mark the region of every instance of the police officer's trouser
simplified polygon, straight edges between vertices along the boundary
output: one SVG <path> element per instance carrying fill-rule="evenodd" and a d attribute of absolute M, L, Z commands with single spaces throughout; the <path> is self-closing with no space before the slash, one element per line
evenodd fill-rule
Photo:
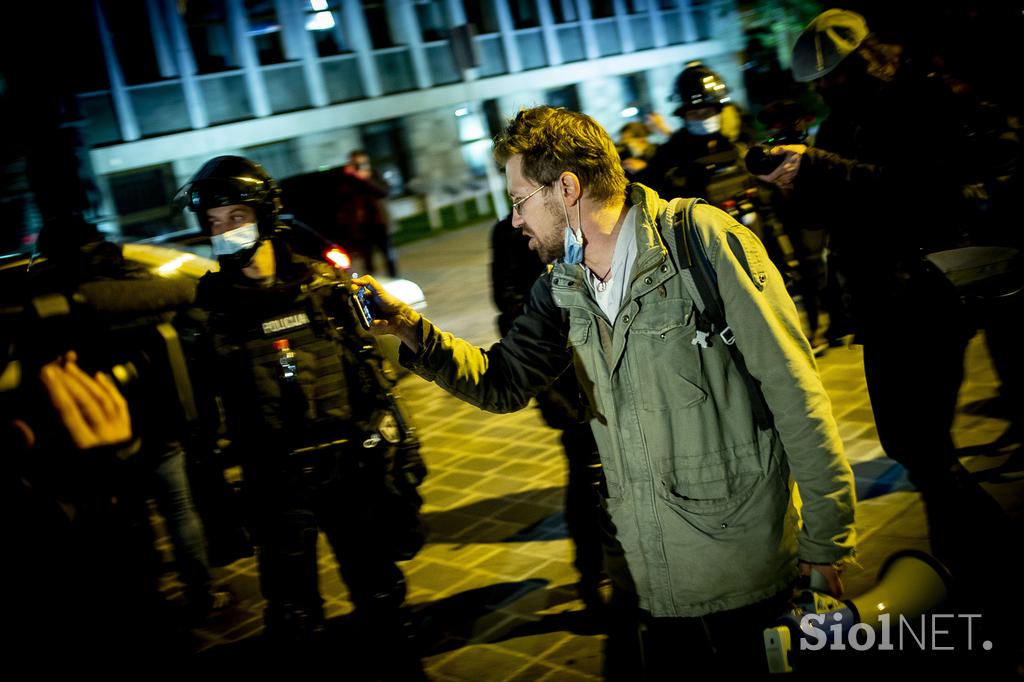
<path fill-rule="evenodd" d="M 394 551 L 388 541 L 388 528 L 382 527 L 386 507 L 392 500 L 385 487 L 383 462 L 376 462 L 356 449 L 334 454 L 322 454 L 301 462 L 296 459 L 272 470 L 251 472 L 252 467 L 247 468 L 246 475 L 256 508 L 261 590 L 267 602 L 265 621 L 269 632 L 301 637 L 321 629 L 323 620 L 322 600 L 318 586 L 317 549 L 318 529 L 323 531 L 333 550 L 357 614 L 372 621 L 390 620 L 397 613 L 405 597 L 404 577 L 394 561 Z"/>

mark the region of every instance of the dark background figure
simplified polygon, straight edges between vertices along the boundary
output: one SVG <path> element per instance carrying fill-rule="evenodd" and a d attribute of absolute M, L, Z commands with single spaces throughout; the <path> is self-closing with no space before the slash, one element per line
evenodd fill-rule
<path fill-rule="evenodd" d="M 171 656 L 185 652 L 184 632 L 161 599 L 156 585 L 157 563 L 144 497 L 133 494 L 139 439 L 133 438 L 129 408 L 108 374 L 88 374 L 79 368 L 77 354 L 72 351 L 43 366 L 20 396 L 22 409 L 16 414 L 5 401 L 2 405 L 2 441 L 12 515 L 7 531 L 8 579 L 13 587 L 7 600 L 7 613 L 15 627 L 5 634 L 7 647 L 40 671 L 73 666 L 77 671 L 97 669 L 115 659 L 130 667 L 152 656 Z"/>
<path fill-rule="evenodd" d="M 385 263 L 389 276 L 397 277 L 396 257 L 391 246 L 385 199 L 389 192 L 389 186 L 382 176 L 373 169 L 371 160 L 367 153 L 361 150 L 355 150 L 350 155 L 349 162 L 343 166 L 337 196 L 335 223 L 342 233 L 351 236 L 353 251 L 363 258 L 365 273 L 374 273 L 374 255 L 379 252 Z"/>
<path fill-rule="evenodd" d="M 616 544 L 607 516 L 601 508 L 599 494 L 603 480 L 600 459 L 590 426 L 584 419 L 578 383 L 573 373 L 566 371 L 549 388 L 538 393 L 536 399 L 546 424 L 561 431 L 561 441 L 567 457 L 568 467 L 565 502 L 565 522 L 575 550 L 574 564 L 580 576 L 578 592 L 586 607 L 593 616 L 600 617 L 604 606 L 599 587 L 604 579 L 602 560 L 604 543 L 613 551 Z M 510 215 L 495 223 L 492 232 L 491 280 L 494 302 L 500 313 L 497 322 L 500 334 L 504 337 L 522 311 L 534 283 L 547 267 L 528 245 L 528 240 L 513 227 Z"/>
<path fill-rule="evenodd" d="M 69 301 L 85 286 L 107 287 L 103 303 L 120 311 L 104 310 L 97 300 L 71 304 L 67 314 L 50 316 L 46 325 L 28 317 L 4 328 L 4 367 L 8 360 L 20 362 L 25 383 L 1 400 L 5 422 L 14 409 L 25 416 L 38 437 L 34 444 L 26 443 L 22 458 L 11 451 L 8 472 L 12 477 L 17 524 L 8 552 L 15 558 L 15 604 L 17 640 L 10 649 L 42 664 L 65 665 L 72 661 L 94 662 L 122 655 L 128 664 L 138 657 L 172 655 L 187 649 L 183 618 L 168 607 L 157 587 L 162 567 L 156 554 L 147 498 L 156 495 L 166 513 L 182 575 L 197 611 L 205 612 L 213 600 L 202 554 L 202 530 L 190 501 L 181 450 L 172 447 L 180 422 L 165 417 L 163 430 L 138 401 L 132 402 L 132 431 L 146 446 L 85 448 L 68 440 L 58 420 L 47 418 L 52 408 L 33 376 L 44 363 L 59 374 L 78 366 L 109 371 L 109 357 L 138 349 L 118 335 L 149 328 L 191 302 L 195 288 L 158 280 L 126 264 L 119 246 L 104 241 L 97 228 L 99 201 L 66 57 L 52 47 L 72 43 L 71 34 L 81 26 L 65 21 L 50 22 L 38 6 L 12 6 L 0 45 L 0 111 L 7 136 L 2 150 L 5 190 L 13 190 L 14 201 L 3 201 L 5 225 L 14 228 L 37 221 L 42 224 L 28 268 L 4 270 L 4 306 L 24 306 L 35 295 L 57 295 Z M 38 39 L 30 29 L 47 25 L 47 40 Z M 20 247 L 31 245 L 27 228 Z M 74 360 L 64 354 L 72 347 L 78 348 Z M 32 657 L 29 652 L 44 652 L 46 659 Z"/>
<path fill-rule="evenodd" d="M 318 586 L 317 531 L 323 530 L 334 552 L 359 620 L 367 661 L 395 679 L 415 679 L 423 673 L 411 644 L 410 627 L 403 608 L 406 581 L 395 561 L 412 558 L 423 542 L 416 487 L 425 474 L 414 434 L 405 427 L 374 341 L 358 330 L 344 272 L 292 253 L 276 229 L 281 205 L 278 185 L 259 165 L 240 157 L 219 157 L 204 164 L 183 192 L 212 239 L 222 269 L 200 279 L 196 321 L 208 330 L 209 355 L 199 371 L 213 376 L 224 405 L 227 433 L 241 456 L 254 541 L 258 546 L 261 589 L 266 600 L 265 623 L 269 641 L 287 651 L 320 650 L 324 635 L 323 608 Z"/>
<path fill-rule="evenodd" d="M 849 324 L 844 297 L 838 274 L 828 266 L 827 257 L 828 232 L 821 216 L 809 216 L 798 211 L 792 211 L 781 190 L 769 184 L 772 210 L 792 248 L 793 259 L 796 263 L 791 290 L 794 296 L 798 295 L 807 317 L 807 335 L 817 355 L 821 355 L 828 347 L 841 345 L 849 334 Z M 757 116 L 757 121 L 763 125 L 768 136 L 762 145 L 797 144 L 808 143 L 809 130 L 816 120 L 815 114 L 801 101 L 780 99 L 766 103 Z M 822 309 L 828 314 L 828 328 L 819 335 L 820 317 Z"/>
<path fill-rule="evenodd" d="M 981 591 L 992 580 L 989 567 L 1010 560 L 1000 553 L 1014 532 L 999 507 L 960 464 L 950 432 L 963 373 L 964 350 L 975 329 L 974 316 L 956 288 L 921 255 L 961 245 L 965 221 L 973 221 L 968 189 L 985 170 L 978 145 L 984 143 L 963 100 L 958 100 L 935 69 L 919 69 L 901 57 L 900 46 L 879 42 L 858 13 L 832 9 L 813 20 L 794 46 L 794 77 L 812 82 L 831 110 L 812 147 L 788 144 L 777 151 L 786 153 L 780 168 L 765 178 L 791 193 L 792 204 L 828 226 L 834 266 L 848 281 L 857 340 L 864 344 L 865 374 L 879 437 L 886 454 L 903 465 L 924 499 L 933 550 L 953 571 L 961 586 Z"/>
<path fill-rule="evenodd" d="M 139 339 L 193 300 L 193 286 L 153 279 L 149 272 L 126 265 L 119 246 L 100 241 L 44 252 L 50 258 L 27 273 L 18 290 L 26 301 L 59 300 L 71 302 L 65 314 L 50 313 L 37 320 L 28 314 L 9 329 L 14 354 L 2 363 L 19 362 L 25 375 L 20 386 L 6 388 L 0 398 L 5 419 L 17 414 L 40 437 L 20 458 L 13 449 L 9 470 L 13 484 L 17 526 L 9 552 L 15 557 L 16 612 L 25 616 L 24 645 L 30 650 L 65 651 L 91 665 L 127 650 L 127 658 L 183 653 L 190 645 L 185 625 L 203 620 L 215 606 L 224 607 L 231 598 L 213 590 L 206 559 L 202 525 L 191 500 L 183 450 L 174 443 L 185 431 L 182 415 L 170 411 L 161 397 L 146 392 L 146 386 L 156 386 L 163 366 L 152 346 L 142 351 Z M 131 358 L 141 377 L 119 380 L 132 403 L 131 422 L 134 443 L 93 449 L 68 441 L 49 415 L 33 375 L 44 362 L 49 367 L 71 347 L 78 349 L 72 360 L 57 360 L 67 372 L 80 365 L 93 374 Z M 156 498 L 172 540 L 178 573 L 184 585 L 189 614 L 176 613 L 160 592 L 158 582 L 163 569 L 150 519 L 149 498 Z M 95 413 L 109 412 L 112 400 L 101 400 Z M 51 235 L 43 243 L 51 246 L 58 237 Z M 43 231 L 60 228 L 47 224 Z"/>
<path fill-rule="evenodd" d="M 771 34 L 767 29 L 761 28 L 748 32 L 746 45 L 742 55 L 742 66 L 744 84 L 751 115 L 756 117 L 764 107 L 780 98 L 789 96 L 794 90 L 794 84 L 788 73 L 783 70 L 774 47 L 771 43 Z"/>

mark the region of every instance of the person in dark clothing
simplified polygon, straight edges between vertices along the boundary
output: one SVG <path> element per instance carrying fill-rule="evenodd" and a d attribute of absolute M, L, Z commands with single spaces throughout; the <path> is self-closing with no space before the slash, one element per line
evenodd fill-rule
<path fill-rule="evenodd" d="M 115 657 L 128 665 L 153 657 L 161 658 L 184 653 L 186 644 L 180 623 L 175 623 L 157 588 L 157 559 L 143 495 L 133 495 L 140 443 L 133 431 L 128 404 L 109 375 L 83 371 L 74 350 L 41 367 L 35 392 L 20 395 L 35 408 L 17 416 L 5 408 L 0 415 L 0 436 L 6 461 L 15 521 L 7 526 L 8 576 L 14 586 L 6 610 L 17 626 L 6 635 L 9 648 L 38 669 L 58 669 L 73 665 L 79 670 L 108 665 Z"/>
<path fill-rule="evenodd" d="M 828 10 L 811 22 L 793 48 L 794 77 L 812 82 L 832 111 L 820 129 L 814 146 L 784 145 L 771 150 L 784 158 L 777 170 L 762 178 L 784 189 L 795 207 L 824 219 L 831 234 L 832 264 L 847 281 L 857 340 L 864 345 L 865 374 L 880 441 L 886 453 L 904 466 L 923 497 L 934 551 L 966 582 L 986 579 L 978 573 L 980 557 L 993 562 L 1009 531 L 1000 507 L 970 476 L 958 460 L 951 434 L 966 345 L 974 332 L 973 319 L 953 285 L 920 255 L 957 245 L 962 224 L 964 188 L 972 184 L 977 168 L 969 127 L 961 117 L 947 115 L 959 109 L 935 74 L 916 73 L 900 61 L 898 49 L 875 40 L 861 15 L 843 10 Z"/>
<path fill-rule="evenodd" d="M 770 210 L 770 198 L 746 169 L 743 162 L 746 150 L 737 109 L 730 101 L 729 91 L 723 79 L 715 72 L 699 62 L 689 62 L 677 78 L 673 98 L 680 104 L 674 113 L 684 120 L 684 126 L 658 147 L 646 167 L 635 178 L 664 196 L 700 197 L 717 207 L 726 210 L 756 234 L 766 247 L 770 259 L 782 271 L 786 271 L 789 259 L 776 237 L 777 228 Z M 741 208 L 748 213 L 742 216 L 737 210 Z"/>
<path fill-rule="evenodd" d="M 807 335 L 817 356 L 821 356 L 831 346 L 842 345 L 848 336 L 848 323 L 842 288 L 838 275 L 829 265 L 827 251 L 828 232 L 824 228 L 822 217 L 803 214 L 791 210 L 781 190 L 771 185 L 772 209 L 791 245 L 796 263 L 795 278 L 791 291 L 801 296 L 801 305 L 807 316 Z M 794 100 L 784 99 L 769 102 L 757 116 L 757 120 L 764 125 L 770 136 L 762 145 L 803 144 L 808 140 L 808 129 L 815 121 L 815 115 L 803 104 Z M 828 317 L 828 327 L 819 339 L 819 318 L 823 307 Z"/>
<path fill-rule="evenodd" d="M 403 679 L 422 675 L 404 611 L 405 579 L 395 561 L 410 559 L 424 542 L 418 514 L 421 501 L 415 488 L 425 474 L 414 434 L 405 425 L 374 341 L 358 330 L 343 272 L 292 253 L 274 229 L 281 206 L 278 186 L 259 165 L 241 157 L 218 157 L 203 165 L 182 192 L 209 232 L 222 270 L 204 275 L 198 286 L 197 305 L 211 351 L 202 373 L 214 377 L 223 403 L 228 434 L 243 457 L 245 488 L 259 560 L 261 588 L 267 604 L 264 616 L 267 636 L 276 644 L 304 646 L 321 642 L 324 628 L 316 555 L 318 530 L 323 530 L 334 552 L 366 638 L 365 645 L 388 676 Z"/>
<path fill-rule="evenodd" d="M 741 150 L 723 131 L 726 108 L 729 102 L 728 89 L 719 75 L 699 62 L 690 62 L 678 76 L 673 97 L 680 104 L 674 113 L 684 120 L 684 125 L 659 147 L 645 168 L 638 176 L 639 181 L 649 186 L 663 196 L 701 197 L 719 207 L 723 201 L 734 199 L 737 194 L 747 187 L 753 186 L 753 181 L 743 167 Z"/>
<path fill-rule="evenodd" d="M 606 516 L 600 506 L 599 496 L 602 479 L 600 458 L 592 432 L 584 417 L 578 384 L 572 372 L 565 372 L 548 388 L 538 393 L 536 399 L 546 424 L 561 431 L 561 441 L 568 460 L 568 476 L 565 501 L 565 522 L 575 548 L 575 566 L 580 576 L 578 591 L 587 609 L 599 613 L 604 604 L 599 587 L 604 578 L 602 563 L 602 542 L 612 545 L 616 544 Z M 500 313 L 497 320 L 499 331 L 503 336 L 510 330 L 513 322 L 522 312 L 533 284 L 547 267 L 528 246 L 528 240 L 513 228 L 511 214 L 495 224 L 492 233 L 491 279 L 494 302 Z"/>
<path fill-rule="evenodd" d="M 16 521 L 8 532 L 15 590 L 12 608 L 19 626 L 11 646 L 29 659 L 59 652 L 64 658 L 43 663 L 60 667 L 71 659 L 86 666 L 99 665 L 123 654 L 128 659 L 178 655 L 190 648 L 184 622 L 160 593 L 158 580 L 163 568 L 156 547 L 147 499 L 153 494 L 165 512 L 187 600 L 196 615 L 205 615 L 216 599 L 202 553 L 202 528 L 190 503 L 181 454 L 167 446 L 179 423 L 168 413 L 160 426 L 153 417 L 158 400 L 140 401 L 139 389 L 159 373 L 159 359 L 143 367 L 143 333 L 193 301 L 193 286 L 151 277 L 147 270 L 125 263 L 120 246 L 100 240 L 95 232 L 85 229 L 78 232 L 51 233 L 45 260 L 18 284 L 31 294 L 31 307 L 41 313 L 39 320 L 27 315 L 11 326 L 11 337 L 5 338 L 3 366 L 21 364 L 22 378 L 0 390 L 1 421 L 17 424 L 21 439 L 2 438 Z M 132 410 L 110 375 L 115 362 L 140 369 L 144 380 L 127 382 L 135 397 Z"/>
<path fill-rule="evenodd" d="M 342 233 L 350 235 L 353 241 L 353 250 L 363 258 L 365 271 L 369 273 L 374 272 L 374 254 L 379 251 L 385 262 L 389 276 L 397 278 L 397 266 L 394 252 L 391 246 L 384 200 L 389 194 L 388 184 L 373 168 L 369 157 L 362 149 L 351 152 L 349 162 L 343 166 L 337 198 L 336 224 L 341 228 Z"/>

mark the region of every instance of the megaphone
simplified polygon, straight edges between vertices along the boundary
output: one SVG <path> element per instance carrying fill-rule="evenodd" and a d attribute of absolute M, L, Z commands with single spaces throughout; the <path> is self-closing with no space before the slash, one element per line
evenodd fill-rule
<path fill-rule="evenodd" d="M 849 600 L 839 600 L 814 588 L 801 591 L 794 601 L 794 608 L 779 619 L 776 626 L 764 630 L 763 637 L 769 672 L 776 673 L 793 672 L 794 659 L 799 659 L 799 651 L 854 648 L 859 649 L 875 642 L 876 633 L 890 627 L 896 619 L 916 617 L 928 612 L 941 603 L 949 593 L 952 579 L 947 569 L 931 555 L 915 550 L 903 550 L 892 555 L 884 562 L 874 586 L 862 595 Z"/>

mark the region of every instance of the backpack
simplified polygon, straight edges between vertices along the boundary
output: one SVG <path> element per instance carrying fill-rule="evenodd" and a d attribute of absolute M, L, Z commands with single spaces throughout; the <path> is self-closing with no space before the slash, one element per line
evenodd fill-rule
<path fill-rule="evenodd" d="M 660 227 L 663 235 L 670 226 L 676 246 L 675 253 L 681 278 L 697 310 L 697 332 L 691 343 L 706 348 L 710 347 L 716 336 L 727 348 L 733 362 L 742 376 L 750 397 L 754 417 L 759 428 L 765 430 L 773 428 L 773 417 L 761 390 L 758 380 L 751 375 L 740 351 L 735 344 L 735 337 L 727 321 L 717 283 L 717 275 L 707 255 L 705 247 L 694 227 L 693 212 L 695 205 L 706 203 L 703 199 L 684 199 L 678 198 L 670 201 L 667 208 L 661 215 Z"/>

